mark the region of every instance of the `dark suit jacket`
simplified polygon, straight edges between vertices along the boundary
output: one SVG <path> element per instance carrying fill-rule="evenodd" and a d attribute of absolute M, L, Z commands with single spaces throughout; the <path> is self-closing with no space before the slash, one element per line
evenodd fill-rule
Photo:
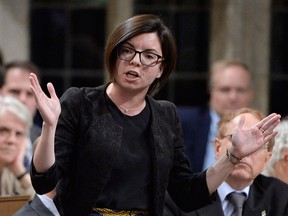
<path fill-rule="evenodd" d="M 32 183 L 34 188 L 38 194 L 46 193 L 52 190 L 60 179 L 57 188 L 57 194 L 54 200 L 60 214 L 83 216 L 89 215 L 93 206 L 104 187 L 109 177 L 122 142 L 122 127 L 114 120 L 107 106 L 106 99 L 105 86 L 94 88 L 70 88 L 60 97 L 62 110 L 59 119 L 55 139 L 56 163 L 45 173 L 36 173 L 32 163 L 31 173 Z M 206 183 L 206 174 L 196 175 L 192 175 L 184 149 L 181 128 L 175 105 L 167 101 L 157 101 L 147 95 L 147 103 L 151 110 L 151 121 L 149 125 L 152 163 L 152 187 L 151 214 L 154 216 L 163 216 L 165 192 L 167 188 L 170 194 L 173 198 L 183 209 L 192 211 L 211 202 L 208 189 Z"/>
<path fill-rule="evenodd" d="M 33 124 L 30 130 L 30 136 L 32 144 L 34 144 L 34 142 L 41 134 L 41 127 L 37 126 L 39 125 Z"/>
<path fill-rule="evenodd" d="M 186 153 L 190 163 L 192 172 L 201 172 L 202 170 L 208 139 L 211 120 L 209 112 L 209 106 L 200 107 L 178 106 L 177 109 L 180 118 L 183 131 L 184 145 L 186 148 Z"/>
<path fill-rule="evenodd" d="M 248 198 L 244 203 L 243 212 L 243 216 L 288 216 L 288 185 L 277 179 L 272 177 L 267 177 L 260 174 L 254 181 L 251 186 Z M 192 216 L 213 216 L 211 215 L 220 216 L 224 216 L 223 213 L 219 197 L 217 201 L 212 204 L 202 208 L 194 212 L 187 215 Z"/>
<path fill-rule="evenodd" d="M 37 195 L 35 195 L 33 199 L 25 204 L 21 209 L 16 212 L 13 216 L 54 216 L 51 211 L 47 208 L 45 206 L 41 201 Z"/>

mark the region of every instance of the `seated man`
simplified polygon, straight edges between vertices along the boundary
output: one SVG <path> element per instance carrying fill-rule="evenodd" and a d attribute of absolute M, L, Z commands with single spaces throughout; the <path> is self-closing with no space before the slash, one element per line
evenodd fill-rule
<path fill-rule="evenodd" d="M 217 160 L 224 154 L 230 155 L 230 160 L 236 167 L 223 183 L 219 187 L 217 190 L 217 195 L 213 203 L 207 206 L 190 213 L 185 213 L 175 206 L 166 204 L 164 216 L 209 216 L 213 215 L 222 216 L 240 215 L 247 216 L 262 215 L 281 216 L 288 215 L 288 185 L 277 179 L 272 177 L 267 177 L 259 173 L 261 173 L 269 161 L 274 144 L 274 142 L 269 142 L 256 152 L 244 158 L 240 161 L 226 151 L 231 143 L 232 135 L 240 118 L 245 118 L 243 129 L 249 128 L 263 119 L 263 115 L 259 111 L 247 108 L 243 108 L 228 113 L 223 116 L 218 125 L 218 132 L 214 141 L 215 149 L 215 156 Z M 235 208 L 233 204 L 233 192 L 236 192 L 236 196 L 240 194 L 243 203 L 238 205 L 239 208 Z M 235 214 L 236 209 L 237 210 L 242 211 Z M 233 137 L 233 139 L 237 139 L 237 137 Z"/>
<path fill-rule="evenodd" d="M 190 215 L 223 215 L 227 216 L 233 215 L 236 210 L 242 211 L 238 215 L 250 216 L 253 215 L 266 215 L 281 216 L 288 215 L 288 185 L 277 179 L 272 177 L 267 177 L 260 174 L 268 163 L 273 149 L 274 142 L 269 142 L 262 148 L 251 155 L 246 157 L 239 161 L 232 155 L 230 155 L 231 163 L 233 163 L 237 166 L 217 190 L 218 196 L 214 203 L 189 214 Z M 218 133 L 214 143 L 216 159 L 219 159 L 223 154 L 227 154 L 227 150 L 231 142 L 233 132 L 236 128 L 237 123 L 241 118 L 245 118 L 243 129 L 249 128 L 256 123 L 263 119 L 263 115 L 258 111 L 246 108 L 245 108 L 229 113 L 223 116 L 219 123 Z M 233 192 L 242 198 L 243 204 L 238 203 L 238 207 L 234 207 L 233 200 L 231 197 Z M 237 139 L 237 137 L 233 137 L 233 139 Z"/>
<path fill-rule="evenodd" d="M 53 190 L 45 194 L 39 195 L 41 194 L 35 194 L 34 198 L 26 203 L 23 207 L 13 214 L 13 216 L 58 216 L 60 215 L 54 203 L 53 199 L 56 194 L 56 188 L 53 189 Z M 35 152 L 39 138 L 38 138 L 33 145 Z"/>
<path fill-rule="evenodd" d="M 23 160 L 27 144 L 29 137 L 29 130 L 31 126 L 32 122 L 32 116 L 30 112 L 26 107 L 26 106 L 16 99 L 11 97 L 0 97 L 0 168 L 1 188 L 0 195 L 30 195 L 32 199 L 33 195 L 34 197 L 35 192 L 32 186 L 30 177 L 28 171 L 24 168 Z"/>
<path fill-rule="evenodd" d="M 272 156 L 270 161 L 266 168 L 263 172 L 262 174 L 275 177 L 283 181 L 288 184 L 288 117 L 285 117 L 276 128 L 279 133 L 276 137 L 275 140 L 275 146 L 273 149 Z"/>
<path fill-rule="evenodd" d="M 36 194 L 32 200 L 28 202 L 20 209 L 12 216 L 58 216 L 60 215 L 53 201 L 53 197 L 55 196 L 56 192 L 56 190 L 55 189 L 50 192 L 42 195 Z"/>

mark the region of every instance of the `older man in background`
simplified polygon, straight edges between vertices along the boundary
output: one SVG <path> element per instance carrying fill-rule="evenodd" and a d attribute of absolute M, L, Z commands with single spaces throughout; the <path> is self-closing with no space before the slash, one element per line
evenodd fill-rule
<path fill-rule="evenodd" d="M 217 133 L 217 123 L 224 114 L 232 110 L 250 106 L 253 99 L 253 95 L 252 76 L 248 66 L 241 62 L 233 60 L 220 60 L 213 64 L 209 73 L 209 80 L 208 84 L 210 97 L 209 104 L 201 107 L 181 106 L 177 107 L 182 125 L 184 140 L 184 144 L 186 148 L 186 153 L 190 163 L 191 170 L 194 172 L 200 172 L 211 166 L 215 161 L 214 147 L 213 142 Z M 166 215 L 180 215 L 181 211 L 176 205 L 170 197 L 168 193 L 166 193 L 166 198 L 165 209 Z"/>

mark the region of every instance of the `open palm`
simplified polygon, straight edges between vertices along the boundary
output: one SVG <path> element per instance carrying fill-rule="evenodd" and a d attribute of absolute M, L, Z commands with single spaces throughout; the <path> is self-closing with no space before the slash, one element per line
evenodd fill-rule
<path fill-rule="evenodd" d="M 56 125 L 61 111 L 61 107 L 59 99 L 56 94 L 54 87 L 52 83 L 48 83 L 47 86 L 48 91 L 50 95 L 50 97 L 47 96 L 43 91 L 39 83 L 37 76 L 33 73 L 31 73 L 29 78 L 30 80 L 30 87 L 32 92 L 33 92 L 37 107 L 40 113 L 45 124 L 52 125 Z"/>
<path fill-rule="evenodd" d="M 274 131 L 275 127 L 279 124 L 281 116 L 277 114 L 273 113 L 268 116 L 249 129 L 247 130 L 242 130 L 242 127 L 246 118 L 243 115 L 240 119 L 237 127 L 232 137 L 232 141 L 231 152 L 236 156 L 239 158 L 244 158 L 242 157 L 248 156 L 256 151 L 260 148 L 266 143 L 268 142 L 278 134 L 278 132 Z"/>

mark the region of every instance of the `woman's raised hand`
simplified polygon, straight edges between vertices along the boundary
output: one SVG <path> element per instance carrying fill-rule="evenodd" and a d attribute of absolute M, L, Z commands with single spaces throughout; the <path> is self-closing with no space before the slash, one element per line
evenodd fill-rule
<path fill-rule="evenodd" d="M 241 159 L 242 158 L 248 156 L 252 154 L 262 147 L 264 144 L 268 142 L 275 137 L 279 133 L 276 131 L 274 131 L 275 128 L 280 122 L 281 115 L 273 113 L 263 119 L 248 130 L 242 130 L 243 125 L 245 120 L 244 114 L 240 119 L 237 128 L 233 134 L 232 139 L 232 145 L 229 150 L 232 154 Z"/>
<path fill-rule="evenodd" d="M 56 126 L 61 110 L 61 107 L 60 102 L 56 94 L 54 87 L 52 83 L 48 83 L 47 86 L 48 91 L 50 95 L 50 97 L 47 96 L 43 91 L 39 83 L 37 76 L 33 73 L 31 73 L 29 77 L 30 81 L 30 88 L 33 94 L 39 111 L 45 124 L 52 126 Z"/>

